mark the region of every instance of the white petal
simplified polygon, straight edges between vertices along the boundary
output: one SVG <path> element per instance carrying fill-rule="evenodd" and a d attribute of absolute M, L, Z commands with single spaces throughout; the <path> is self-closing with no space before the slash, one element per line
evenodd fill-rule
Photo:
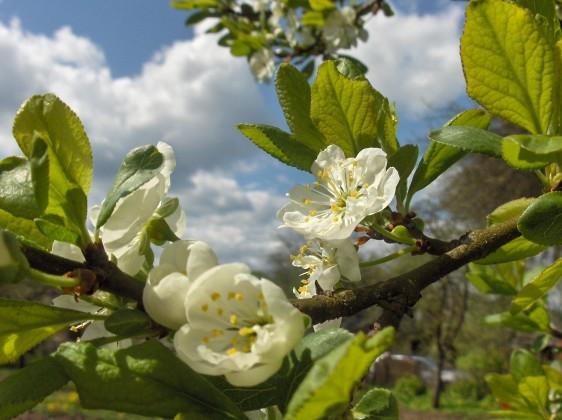
<path fill-rule="evenodd" d="M 140 247 L 142 243 L 141 235 L 137 237 L 133 238 L 131 242 L 126 245 L 116 249 L 106 250 L 117 259 L 117 265 L 122 271 L 132 276 L 136 275 L 142 267 L 145 261 L 146 257 L 140 254 Z"/>
<path fill-rule="evenodd" d="M 276 373 L 281 367 L 283 359 L 280 360 L 273 363 L 268 363 L 254 367 L 245 371 L 227 373 L 225 376 L 226 380 L 231 384 L 235 386 L 246 387 L 254 386 L 264 382 Z"/>
<path fill-rule="evenodd" d="M 187 272 L 191 280 L 195 280 L 206 271 L 218 264 L 218 260 L 216 255 L 212 249 L 205 243 L 201 241 L 195 241 L 190 247 L 190 255 L 187 262 Z"/>
<path fill-rule="evenodd" d="M 76 245 L 55 240 L 53 242 L 51 252 L 55 255 L 69 259 L 73 261 L 80 262 L 80 263 L 85 262 L 85 259 L 80 248 Z"/>
<path fill-rule="evenodd" d="M 328 166 L 335 165 L 344 160 L 345 160 L 345 155 L 342 149 L 338 146 L 332 144 L 318 154 L 317 158 L 312 165 L 311 170 L 312 174 L 316 176 L 319 170 L 321 170 Z"/>
<path fill-rule="evenodd" d="M 314 324 L 312 329 L 316 332 L 320 330 L 334 328 L 338 328 L 341 326 L 342 318 L 335 318 L 337 319 L 328 320 L 318 324 Z"/>
<path fill-rule="evenodd" d="M 186 214 L 179 204 L 175 211 L 169 216 L 164 219 L 172 231 L 176 236 L 181 237 L 184 235 L 186 228 Z"/>
<path fill-rule="evenodd" d="M 178 329 L 187 322 L 184 305 L 186 295 L 191 283 L 187 276 L 176 272 L 159 279 L 158 271 L 150 271 L 143 293 L 143 303 L 146 310 L 152 319 L 170 329 Z"/>
<path fill-rule="evenodd" d="M 361 280 L 361 276 L 359 264 L 359 259 L 357 251 L 351 240 L 346 240 L 338 243 L 336 254 L 336 259 L 341 275 L 350 281 L 357 282 Z"/>

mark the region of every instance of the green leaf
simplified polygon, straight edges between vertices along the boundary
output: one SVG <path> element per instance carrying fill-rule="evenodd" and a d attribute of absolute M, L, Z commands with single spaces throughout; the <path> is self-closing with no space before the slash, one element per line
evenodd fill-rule
<path fill-rule="evenodd" d="M 182 9 L 186 10 L 197 9 L 213 8 L 218 6 L 219 4 L 218 0 L 175 0 L 171 2 L 171 7 L 178 9 Z"/>
<path fill-rule="evenodd" d="M 310 117 L 311 95 L 311 91 L 306 76 L 296 68 L 289 64 L 282 64 L 279 68 L 275 81 L 275 86 L 278 99 L 289 127 L 295 139 L 312 150 L 317 154 L 328 145 L 323 136 L 314 125 Z"/>
<path fill-rule="evenodd" d="M 8 212 L 17 217 L 22 217 L 28 219 L 32 219 L 42 214 L 45 208 L 41 206 L 37 200 L 32 179 L 32 174 L 30 162 L 27 159 L 15 157 L 9 157 L 0 161 L 0 208 Z"/>
<path fill-rule="evenodd" d="M 309 0 L 310 7 L 314 10 L 319 11 L 331 10 L 336 8 L 336 5 L 334 1 L 330 0 Z"/>
<path fill-rule="evenodd" d="M 189 15 L 185 22 L 186 27 L 187 26 L 191 26 L 201 22 L 207 18 L 210 17 L 215 17 L 215 15 L 205 10 L 201 10 L 203 11 L 197 11 Z"/>
<path fill-rule="evenodd" d="M 151 322 L 146 313 L 137 310 L 127 309 L 122 309 L 111 314 L 104 322 L 105 328 L 112 333 L 119 336 L 132 336 L 146 331 L 150 327 Z"/>
<path fill-rule="evenodd" d="M 0 228 L 7 230 L 15 234 L 19 240 L 27 244 L 41 249 L 50 251 L 52 242 L 49 238 L 42 234 L 33 221 L 21 217 L 17 217 L 8 212 L 0 209 Z"/>
<path fill-rule="evenodd" d="M 518 385 L 518 390 L 521 395 L 537 412 L 537 418 L 546 419 L 550 419 L 551 416 L 547 408 L 548 404 L 549 388 L 547 379 L 543 373 L 539 376 L 526 376 Z"/>
<path fill-rule="evenodd" d="M 528 333 L 538 333 L 536 332 L 550 333 L 549 320 L 548 312 L 544 308 L 543 306 L 538 306 L 527 314 L 523 312 L 514 315 L 508 312 L 504 312 L 486 316 L 484 320 L 486 325 L 491 326 L 498 326 L 510 328 L 516 331 Z"/>
<path fill-rule="evenodd" d="M 428 136 L 430 140 L 442 144 L 458 148 L 464 151 L 480 153 L 496 157 L 501 157 L 501 152 L 502 138 L 490 131 L 478 128 L 465 126 L 449 126 L 431 131 Z"/>
<path fill-rule="evenodd" d="M 398 404 L 395 398 L 392 394 L 390 390 L 379 388 L 373 388 L 368 391 L 352 409 L 352 414 L 354 419 L 362 420 L 366 419 L 371 420 L 398 420 Z"/>
<path fill-rule="evenodd" d="M 349 79 L 354 80 L 364 80 L 365 76 L 368 71 L 368 67 L 363 63 L 357 59 L 350 56 L 338 54 L 338 58 L 339 57 L 336 61 L 338 71 L 343 75 Z"/>
<path fill-rule="evenodd" d="M 467 17 L 464 31 L 461 41 L 461 54 L 466 81 L 468 94 L 491 112 L 524 128 L 532 133 L 547 133 L 553 120 L 555 110 L 560 106 L 557 82 L 555 78 L 558 73 L 555 62 L 555 51 L 553 42 L 533 13 L 526 9 L 505 1 L 498 0 L 472 1 L 467 8 Z"/>
<path fill-rule="evenodd" d="M 54 179 L 50 183 L 63 184 L 57 181 L 57 177 L 62 176 L 65 180 L 78 186 L 86 193 L 90 190 L 93 172 L 93 161 L 90 143 L 81 122 L 74 112 L 62 101 L 53 94 L 46 94 L 33 96 L 26 101 L 16 115 L 13 127 L 13 134 L 21 149 L 27 157 L 32 157 L 33 139 L 38 136 L 46 143 L 49 149 L 50 173 Z"/>
<path fill-rule="evenodd" d="M 147 238 L 153 243 L 161 247 L 166 241 L 173 242 L 180 240 L 172 230 L 164 218 L 158 217 L 152 217 L 148 223 L 146 227 Z"/>
<path fill-rule="evenodd" d="M 354 157 L 362 149 L 372 147 L 379 147 L 386 151 L 389 155 L 394 153 L 398 147 L 396 139 L 385 136 L 385 127 L 395 123 L 388 100 L 373 88 L 367 80 L 352 80 L 346 77 L 339 72 L 334 61 L 327 61 L 320 66 L 317 77 L 312 86 L 311 117 L 314 124 L 326 139 L 327 144 L 339 145 L 348 157 Z"/>
<path fill-rule="evenodd" d="M 534 202 L 535 198 L 520 198 L 503 204 L 496 208 L 493 212 L 488 215 L 487 220 L 489 226 L 505 222 L 520 216 L 523 212 L 530 204 Z"/>
<path fill-rule="evenodd" d="M 267 153 L 288 165 L 309 172 L 312 164 L 317 157 L 317 153 L 298 142 L 287 133 L 275 127 L 264 125 L 239 124 L 238 128 L 242 133 L 245 136 Z"/>
<path fill-rule="evenodd" d="M 38 137 L 34 137 L 32 144 L 32 149 L 30 161 L 31 180 L 36 201 L 39 212 L 43 213 L 47 207 L 48 203 L 49 181 L 49 173 L 48 146 L 44 141 Z"/>
<path fill-rule="evenodd" d="M 502 155 L 504 160 L 511 166 L 517 169 L 526 170 L 533 170 L 542 168 L 551 163 L 557 163 L 562 162 L 562 137 L 554 137 L 539 135 L 514 135 L 503 138 L 502 147 Z"/>
<path fill-rule="evenodd" d="M 495 398 L 500 402 L 508 403 L 515 409 L 528 407 L 523 398 L 519 394 L 518 387 L 516 382 L 510 374 L 496 374 L 495 373 L 484 376 L 487 384 Z"/>
<path fill-rule="evenodd" d="M 547 268 L 522 288 L 512 302 L 511 307 L 511 312 L 515 314 L 527 308 L 535 302 L 543 297 L 559 282 L 562 277 L 562 258 L 560 258 Z"/>
<path fill-rule="evenodd" d="M 540 362 L 532 353 L 524 349 L 515 349 L 512 353 L 510 360 L 510 367 L 511 373 L 515 381 L 518 383 L 522 382 L 524 378 L 531 376 L 542 376 L 544 373 Z"/>
<path fill-rule="evenodd" d="M 495 269 L 495 267 L 480 266 L 470 262 L 469 267 L 469 271 L 466 275 L 466 277 L 472 284 L 475 287 L 482 293 L 491 294 L 514 295 L 518 292 L 513 285 L 503 279 Z"/>
<path fill-rule="evenodd" d="M 284 411 L 297 387 L 316 361 L 323 357 L 335 348 L 353 339 L 353 335 L 346 330 L 333 328 L 335 329 L 323 329 L 315 333 L 306 335 L 285 359 L 281 368 L 273 377 L 255 387 L 235 387 L 227 382 L 223 377 L 211 377 L 210 380 L 229 397 L 239 405 L 242 410 L 248 411 L 276 405 Z M 278 391 L 282 389 L 282 394 Z"/>
<path fill-rule="evenodd" d="M 0 365 L 14 361 L 21 355 L 45 339 L 71 325 L 86 320 L 104 319 L 105 317 L 97 315 L 24 301 L 9 300 L 0 298 Z"/>
<path fill-rule="evenodd" d="M 105 224 L 111 215 L 119 199 L 124 197 L 135 191 L 159 173 L 160 168 L 164 161 L 164 157 L 154 145 L 148 145 L 133 149 L 126 156 L 117 174 L 110 191 L 102 204 L 96 225 L 97 229 Z"/>
<path fill-rule="evenodd" d="M 51 240 L 55 240 L 68 243 L 74 244 L 78 244 L 80 241 L 80 235 L 72 230 L 67 229 L 64 225 L 64 221 L 57 217 L 51 217 L 47 216 L 44 218 L 38 218 L 34 220 L 37 227 L 42 234 Z"/>
<path fill-rule="evenodd" d="M 484 258 L 479 260 L 475 261 L 476 264 L 485 265 L 505 263 L 532 257 L 542 253 L 546 248 L 545 246 L 532 242 L 522 237 L 519 237 L 502 246 Z"/>
<path fill-rule="evenodd" d="M 14 235 L 8 231 L 0 230 L 0 285 L 4 283 L 17 283 L 24 279 L 29 272 L 29 265 L 28 261 L 21 251 L 20 246 Z"/>
<path fill-rule="evenodd" d="M 430 184 L 440 175 L 460 159 L 467 153 L 457 148 L 434 142 L 431 142 L 427 149 L 414 174 L 408 193 L 406 203 L 408 207 L 415 193 L 426 187 Z M 445 126 L 468 126 L 485 129 L 489 126 L 491 119 L 491 115 L 485 111 L 480 109 L 470 109 L 459 114 L 449 121 Z"/>
<path fill-rule="evenodd" d="M 360 333 L 351 341 L 343 344 L 316 362 L 300 385 L 290 401 L 285 419 L 290 420 L 312 420 L 321 419 L 331 416 L 336 416 L 344 411 L 352 398 L 352 392 L 355 386 L 360 380 L 377 357 L 385 351 L 392 343 L 394 339 L 394 328 L 386 328 L 370 339 L 366 338 L 364 334 Z"/>
<path fill-rule="evenodd" d="M 304 26 L 323 27 L 325 23 L 325 19 L 323 13 L 319 11 L 307 11 L 303 14 L 301 22 Z"/>
<path fill-rule="evenodd" d="M 518 222 L 518 229 L 525 238 L 536 243 L 549 246 L 562 244 L 562 192 L 551 192 L 538 197 L 523 213 Z"/>
<path fill-rule="evenodd" d="M 65 385 L 69 379 L 64 373 L 55 361 L 50 358 L 44 358 L 36 361 L 10 375 L 0 383 L 0 419 L 7 419 L 14 418 L 19 415 L 32 408 L 48 396 Z"/>
<path fill-rule="evenodd" d="M 408 178 L 416 165 L 419 152 L 419 147 L 416 145 L 408 144 L 399 148 L 396 153 L 390 156 L 387 166 L 396 168 L 400 176 L 400 180 L 396 190 L 396 196 L 401 202 L 405 199 L 407 188 Z"/>
<path fill-rule="evenodd" d="M 547 27 L 547 33 L 555 40 L 560 36 L 560 22 L 557 15 L 555 1 L 550 0 L 546 1 L 542 0 L 514 0 L 517 4 L 530 10 L 534 15 L 541 15 L 540 18 L 544 18 L 544 22 Z M 542 22 L 538 19 L 541 24 Z"/>
<path fill-rule="evenodd" d="M 102 348 L 86 343 L 65 343 L 60 346 L 54 357 L 63 366 L 65 371 L 77 388 L 83 408 L 105 409 L 148 416 L 154 416 L 172 418 L 178 413 L 189 413 L 195 416 L 206 412 L 207 419 L 241 419 L 246 418 L 234 403 L 202 377 L 177 358 L 171 351 L 155 340 L 151 340 L 142 344 L 118 351 Z"/>
<path fill-rule="evenodd" d="M 230 46 L 230 54 L 236 57 L 242 57 L 250 55 L 252 52 L 252 47 L 242 40 L 240 39 L 235 39 Z"/>

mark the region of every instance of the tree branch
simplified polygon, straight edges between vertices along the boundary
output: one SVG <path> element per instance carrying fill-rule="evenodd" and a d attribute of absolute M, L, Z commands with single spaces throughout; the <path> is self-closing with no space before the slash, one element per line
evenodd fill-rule
<path fill-rule="evenodd" d="M 483 258 L 505 244 L 519 237 L 515 219 L 507 222 L 471 232 L 463 238 L 463 243 L 442 255 L 414 269 L 393 278 L 375 284 L 354 289 L 337 292 L 331 295 L 320 295 L 307 299 L 297 300 L 292 303 L 300 310 L 312 317 L 313 324 L 343 316 L 353 315 L 375 304 L 384 308 L 383 316 L 376 322 L 381 328 L 389 324 L 396 326 L 403 315 L 407 313 L 419 300 L 424 289 L 444 276 L 473 261 Z"/>

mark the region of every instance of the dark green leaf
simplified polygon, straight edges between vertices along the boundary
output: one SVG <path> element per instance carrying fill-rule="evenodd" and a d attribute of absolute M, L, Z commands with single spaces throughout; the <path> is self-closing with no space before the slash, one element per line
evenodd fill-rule
<path fill-rule="evenodd" d="M 251 54 L 252 52 L 252 47 L 240 39 L 235 39 L 230 46 L 230 51 L 233 56 L 241 57 L 242 56 L 247 56 Z"/>
<path fill-rule="evenodd" d="M 136 190 L 151 179 L 158 173 L 160 168 L 164 161 L 164 157 L 155 146 L 148 145 L 133 149 L 126 156 L 119 170 L 109 193 L 104 201 L 100 211 L 96 226 L 96 228 L 102 227 L 111 215 L 119 199 L 128 195 Z"/>
<path fill-rule="evenodd" d="M 428 136 L 430 140 L 445 145 L 455 147 L 463 151 L 480 153 L 496 157 L 501 157 L 501 152 L 502 138 L 499 136 L 487 130 L 466 126 L 447 126 L 430 132 Z"/>
<path fill-rule="evenodd" d="M 187 26 L 191 26 L 201 22 L 212 15 L 209 12 L 205 10 L 200 10 L 202 11 L 197 11 L 193 13 L 186 19 L 185 24 Z"/>
<path fill-rule="evenodd" d="M 360 61 L 350 56 L 340 54 L 338 60 L 336 60 L 337 66 L 338 71 L 346 77 L 352 80 L 364 80 L 365 76 L 368 71 L 368 67 Z"/>
<path fill-rule="evenodd" d="M 39 212 L 43 213 L 47 207 L 48 203 L 49 183 L 49 172 L 48 149 L 47 145 L 43 140 L 38 137 L 35 137 L 32 142 L 32 150 L 30 160 L 31 179 L 36 202 Z"/>
<path fill-rule="evenodd" d="M 4 283 L 17 283 L 24 279 L 27 276 L 29 268 L 29 264 L 26 258 L 21 251 L 20 246 L 16 238 L 11 232 L 2 230 L 0 228 L 0 260 L 2 261 L 0 267 L 0 285 Z"/>
<path fill-rule="evenodd" d="M 14 418 L 19 415 L 32 408 L 48 396 L 65 385 L 69 379 L 64 373 L 58 364 L 50 358 L 43 358 L 17 371 L 9 376 L 0 383 L 0 419 L 9 419 Z"/>
<path fill-rule="evenodd" d="M 147 237 L 155 244 L 160 246 L 167 242 L 173 242 L 179 240 L 179 239 L 172 230 L 169 226 L 165 219 L 160 217 L 152 217 L 149 222 L 146 228 L 147 233 Z"/>
<path fill-rule="evenodd" d="M 518 349 L 513 351 L 510 361 L 510 367 L 511 373 L 516 382 L 521 382 L 525 378 L 529 376 L 543 376 L 544 374 L 541 364 L 537 358 L 530 352 L 524 349 Z"/>
<path fill-rule="evenodd" d="M 390 390 L 381 388 L 372 388 L 367 392 L 353 408 L 352 411 L 353 418 L 359 420 L 398 420 L 398 404 L 395 398 L 392 394 Z"/>
<path fill-rule="evenodd" d="M 0 365 L 16 360 L 21 355 L 42 341 L 72 324 L 87 320 L 103 319 L 104 317 L 92 314 L 38 304 L 33 302 L 9 300 L 0 298 Z"/>
<path fill-rule="evenodd" d="M 43 218 L 38 218 L 34 220 L 37 227 L 40 232 L 44 235 L 51 240 L 55 240 L 68 243 L 74 244 L 78 244 L 80 241 L 80 235 L 73 231 L 66 228 L 63 221 L 56 217 L 48 217 Z"/>
<path fill-rule="evenodd" d="M 208 419 L 245 419 L 244 415 L 233 402 L 201 376 L 192 370 L 175 356 L 172 352 L 157 341 L 151 340 L 140 345 L 117 351 L 96 347 L 87 343 L 66 343 L 60 346 L 55 355 L 56 360 L 63 366 L 66 373 L 75 384 L 84 408 L 105 409 L 148 416 L 154 416 L 172 418 L 179 413 L 200 415 L 205 412 Z"/>
<path fill-rule="evenodd" d="M 239 124 L 238 127 L 242 133 L 264 151 L 286 164 L 308 172 L 309 172 L 312 164 L 317 157 L 317 153 L 298 142 L 289 135 L 281 130 L 271 126 L 263 125 Z"/>
<path fill-rule="evenodd" d="M 37 201 L 32 178 L 32 173 L 29 161 L 23 158 L 13 157 L 8 157 L 0 162 L 0 208 L 10 213 L 16 217 L 22 217 L 28 219 L 32 219 L 42 214 L 44 210 Z"/>
<path fill-rule="evenodd" d="M 110 332 L 116 335 L 123 336 L 132 336 L 146 331 L 151 326 L 151 321 L 145 313 L 137 310 L 126 309 L 122 309 L 111 314 L 104 322 L 105 328 Z"/>
<path fill-rule="evenodd" d="M 45 250 L 50 251 L 51 247 L 52 241 L 40 232 L 40 231 L 36 226 L 33 220 L 23 218 L 14 216 L 10 213 L 0 209 L 0 228 L 7 230 L 15 234 L 21 242 L 25 243 L 34 247 Z"/>
<path fill-rule="evenodd" d="M 538 197 L 523 213 L 518 222 L 518 229 L 526 239 L 542 245 L 558 245 L 562 244 L 562 192 L 551 192 Z"/>
<path fill-rule="evenodd" d="M 397 152 L 390 156 L 387 166 L 396 168 L 400 176 L 400 180 L 396 190 L 396 196 L 401 202 L 405 199 L 407 188 L 408 178 L 416 165 L 419 152 L 419 147 L 416 145 L 407 144 L 399 148 Z"/>

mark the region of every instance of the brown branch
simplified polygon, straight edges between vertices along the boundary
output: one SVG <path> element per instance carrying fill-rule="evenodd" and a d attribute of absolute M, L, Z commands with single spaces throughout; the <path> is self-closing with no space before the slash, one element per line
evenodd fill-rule
<path fill-rule="evenodd" d="M 309 299 L 299 300 L 292 302 L 297 308 L 311 317 L 314 323 L 322 322 L 326 320 L 355 314 L 366 308 L 376 305 L 386 308 L 382 318 L 378 320 L 379 327 L 391 324 L 396 326 L 401 318 L 419 300 L 424 289 L 444 276 L 473 261 L 483 258 L 505 244 L 519 237 L 515 219 L 507 222 L 469 233 L 462 244 L 429 262 L 405 273 L 385 281 L 351 290 L 347 290 L 329 295 L 319 295 Z M 392 318 L 388 312 L 389 310 L 395 314 Z"/>

